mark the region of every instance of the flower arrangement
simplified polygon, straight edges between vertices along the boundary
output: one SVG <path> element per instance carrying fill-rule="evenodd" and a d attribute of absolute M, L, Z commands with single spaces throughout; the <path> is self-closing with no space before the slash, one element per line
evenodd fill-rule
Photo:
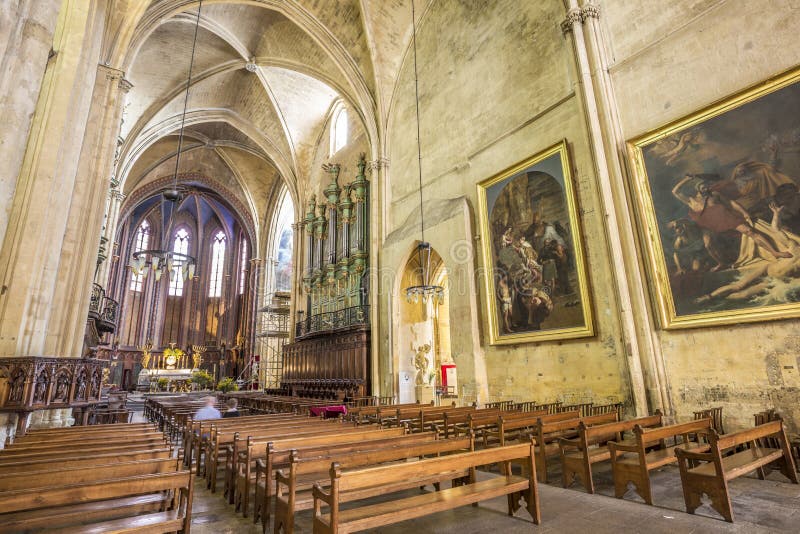
<path fill-rule="evenodd" d="M 226 377 L 219 381 L 216 389 L 224 393 L 227 393 L 231 391 L 237 391 L 240 389 L 232 377 Z"/>
<path fill-rule="evenodd" d="M 208 372 L 203 370 L 192 372 L 191 383 L 196 385 L 198 389 L 202 390 L 206 389 L 210 389 L 214 383 L 214 379 L 212 375 Z"/>

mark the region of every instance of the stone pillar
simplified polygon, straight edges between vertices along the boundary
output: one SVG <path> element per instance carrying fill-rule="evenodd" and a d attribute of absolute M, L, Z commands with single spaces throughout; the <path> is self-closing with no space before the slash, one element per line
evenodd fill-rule
<path fill-rule="evenodd" d="M 672 416 L 672 409 L 666 390 L 663 372 L 659 372 L 660 350 L 651 335 L 653 320 L 650 316 L 640 265 L 644 263 L 635 247 L 635 236 L 625 198 L 624 179 L 618 151 L 624 151 L 624 141 L 619 130 L 615 131 L 608 121 L 611 115 L 602 116 L 602 111 L 609 113 L 616 108 L 607 90 L 611 82 L 602 80 L 605 75 L 598 63 L 601 46 L 597 19 L 600 15 L 599 9 L 588 1 L 580 8 L 577 0 L 565 0 L 568 15 L 562 26 L 565 33 L 572 33 L 580 94 L 585 112 L 597 182 L 603 208 L 606 234 L 612 265 L 620 324 L 629 372 L 635 412 L 639 417 L 659 408 Z M 594 42 L 591 48 L 587 43 L 587 32 Z M 594 72 L 601 79 L 596 87 Z M 647 325 L 646 329 L 637 328 L 637 324 Z"/>
<path fill-rule="evenodd" d="M 263 262 L 260 258 L 252 258 L 250 262 L 249 285 L 248 289 L 249 295 L 249 304 L 247 321 L 248 329 L 248 337 L 247 342 L 250 349 L 250 356 L 254 356 L 256 349 L 256 335 L 260 318 L 258 310 L 262 305 L 269 304 L 265 302 L 262 303 L 260 297 L 262 295 L 260 282 L 261 278 L 260 273 Z"/>
<path fill-rule="evenodd" d="M 53 41 L 61 0 L 17 0 L 10 2 L 3 2 L 0 11 L 0 64 L 3 68 L 0 77 L 0 115 L 3 119 L 3 126 L 0 130 L 0 159 L 3 163 L 0 167 L 0 244 L 4 238 L 11 213 L 17 179 L 21 169 L 31 128 Z"/>
<path fill-rule="evenodd" d="M 108 194 L 109 200 L 106 211 L 105 221 L 105 225 L 102 236 L 105 240 L 108 255 L 105 261 L 100 264 L 97 274 L 95 278 L 95 282 L 107 289 L 112 265 L 113 252 L 115 248 L 114 239 L 117 231 L 119 212 L 122 202 L 126 196 L 118 189 L 112 187 Z M 127 264 L 127 261 L 122 262 Z"/>
<path fill-rule="evenodd" d="M 87 2 L 64 3 L 51 59 L 47 67 L 16 187 L 7 230 L 0 252 L 0 273 L 2 288 L 0 292 L 0 355 L 41 354 L 80 356 L 103 214 L 103 196 L 107 190 L 119 117 L 116 107 L 120 72 L 97 65 L 104 29 L 97 21 L 105 19 L 106 3 Z"/>

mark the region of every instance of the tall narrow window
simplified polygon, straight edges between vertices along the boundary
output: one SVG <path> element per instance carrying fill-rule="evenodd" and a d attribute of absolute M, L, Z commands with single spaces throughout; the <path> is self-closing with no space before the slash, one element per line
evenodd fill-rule
<path fill-rule="evenodd" d="M 184 282 L 182 268 L 184 262 L 178 258 L 173 261 L 173 270 L 171 274 L 169 289 L 169 296 L 182 296 L 183 292 Z M 188 256 L 189 240 L 189 235 L 186 229 L 182 228 L 176 232 L 173 247 L 173 252 Z"/>
<path fill-rule="evenodd" d="M 139 252 L 147 249 L 149 245 L 150 229 L 150 225 L 145 219 L 138 228 L 134 243 L 134 252 Z M 130 285 L 130 290 L 137 292 L 141 292 L 143 287 L 143 274 L 130 273 L 132 274 Z"/>
<path fill-rule="evenodd" d="M 220 231 L 215 236 L 212 245 L 212 259 L 210 276 L 209 297 L 220 297 L 222 288 L 223 270 L 226 242 L 226 238 L 224 232 Z"/>
<path fill-rule="evenodd" d="M 244 239 L 242 239 L 241 248 L 240 261 L 240 265 L 239 272 L 240 270 L 239 293 L 240 295 L 244 293 L 246 277 L 247 273 L 247 241 Z"/>
<path fill-rule="evenodd" d="M 330 155 L 332 156 L 346 145 L 348 140 L 348 112 L 341 106 L 335 114 L 330 134 Z"/>

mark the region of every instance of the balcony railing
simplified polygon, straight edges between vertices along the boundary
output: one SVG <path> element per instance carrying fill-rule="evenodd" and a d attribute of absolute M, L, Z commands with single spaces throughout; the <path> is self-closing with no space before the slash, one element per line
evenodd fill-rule
<path fill-rule="evenodd" d="M 301 320 L 296 323 L 295 332 L 296 337 L 302 337 L 307 335 L 336 330 L 357 326 L 364 326 L 369 324 L 369 305 L 356 306 L 334 311 L 317 314 Z"/>
<path fill-rule="evenodd" d="M 95 320 L 99 331 L 103 332 L 107 331 L 114 332 L 117 322 L 117 315 L 119 306 L 118 302 L 111 298 L 106 296 L 103 288 L 98 284 L 93 284 L 90 300 L 89 315 L 90 319 Z"/>

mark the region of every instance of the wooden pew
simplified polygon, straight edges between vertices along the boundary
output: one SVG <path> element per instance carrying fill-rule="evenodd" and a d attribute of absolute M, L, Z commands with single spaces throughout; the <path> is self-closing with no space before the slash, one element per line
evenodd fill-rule
<path fill-rule="evenodd" d="M 503 401 L 498 401 L 494 402 L 486 403 L 484 407 L 488 409 L 494 408 L 503 411 L 510 411 L 515 410 L 515 404 L 513 400 L 507 400 Z"/>
<path fill-rule="evenodd" d="M 437 430 L 444 438 L 456 437 L 460 434 L 468 434 L 471 430 L 477 435 L 476 430 L 487 424 L 491 424 L 496 422 L 498 417 L 506 412 L 497 408 L 485 408 L 476 410 L 469 412 L 461 412 L 445 413 L 441 424 Z"/>
<path fill-rule="evenodd" d="M 160 438 L 165 442 L 163 433 L 151 429 L 148 431 L 126 432 L 110 432 L 97 433 L 86 435 L 77 435 L 72 433 L 64 435 L 38 436 L 32 436 L 28 439 L 15 440 L 8 448 L 14 448 L 34 445 L 51 444 L 58 443 L 67 445 L 74 444 L 89 443 L 93 441 L 98 442 L 107 442 L 113 440 L 125 440 L 129 437 L 142 438 Z"/>
<path fill-rule="evenodd" d="M 312 492 L 313 484 L 329 476 L 331 463 L 336 462 L 341 469 L 354 469 L 423 457 L 474 451 L 474 438 L 468 438 L 434 440 L 418 443 L 367 443 L 361 448 L 346 451 L 342 448 L 332 447 L 322 456 L 319 451 L 296 449 L 291 451 L 287 470 L 279 470 L 276 475 L 275 516 L 274 532 L 278 533 L 282 529 L 285 534 L 292 534 L 294 530 L 294 516 L 296 512 L 313 508 L 314 502 Z M 431 478 L 410 477 L 392 484 L 382 485 L 381 490 L 384 494 L 434 484 L 437 490 L 441 481 L 470 474 L 466 472 L 457 473 L 447 472 L 443 480 L 441 473 Z M 339 492 L 339 503 L 362 499 L 363 492 Z M 265 514 L 262 523 L 265 534 L 267 529 L 268 519 Z M 374 494 L 376 488 L 367 488 L 366 495 Z M 416 438 L 424 434 L 412 434 L 405 438 Z"/>
<path fill-rule="evenodd" d="M 726 521 L 733 523 L 733 513 L 728 488 L 728 482 L 755 470 L 761 480 L 766 476 L 765 468 L 777 463 L 778 468 L 793 484 L 798 484 L 798 477 L 782 420 L 775 420 L 753 428 L 721 436 L 713 428 L 708 432 L 709 452 L 692 451 L 680 449 L 676 450 L 687 512 L 693 514 L 700 505 L 703 492 L 709 496 L 712 508 L 721 514 Z M 758 443 L 766 438 L 778 440 L 779 448 L 762 447 Z M 726 456 L 725 453 L 746 444 L 749 448 Z M 693 466 L 693 462 L 703 462 L 699 465 Z"/>
<path fill-rule="evenodd" d="M 113 440 L 105 439 L 95 441 L 81 442 L 80 445 L 70 445 L 75 442 L 53 442 L 15 445 L 7 448 L 0 451 L 0 460 L 10 458 L 35 454 L 42 454 L 62 452 L 67 447 L 80 447 L 81 449 L 111 447 L 118 445 L 122 445 L 128 447 L 136 446 L 140 448 L 161 448 L 166 447 L 169 443 L 160 435 L 156 437 L 145 437 L 140 439 L 128 437 L 118 443 Z"/>
<path fill-rule="evenodd" d="M 190 471 L 175 471 L 167 473 L 143 475 L 52 486 L 43 486 L 10 491 L 0 493 L 0 533 L 14 533 L 31 529 L 37 530 L 44 526 L 62 533 L 79 533 L 84 534 L 118 532 L 189 532 L 191 519 L 192 489 L 192 477 Z M 130 510 L 116 505 L 127 500 L 138 499 L 147 494 L 163 500 L 166 492 L 170 497 L 166 506 L 160 504 L 157 511 L 126 517 Z"/>
<path fill-rule="evenodd" d="M 72 483 L 80 483 L 111 478 L 119 478 L 131 476 L 173 472 L 178 470 L 177 459 L 169 458 L 165 459 L 152 459 L 110 464 L 72 467 L 64 467 L 58 462 L 46 469 L 41 469 L 37 471 L 22 471 L 4 475 L 0 481 L 0 492 L 24 489 L 34 487 L 65 485 Z"/>
<path fill-rule="evenodd" d="M 307 429 L 319 428 L 326 423 L 334 424 L 335 420 L 322 421 L 305 418 L 301 421 L 273 423 L 241 427 L 230 425 L 220 429 L 212 427 L 211 436 L 206 447 L 206 455 L 208 466 L 203 470 L 207 480 L 207 486 L 215 493 L 220 465 L 224 466 L 224 472 L 233 473 L 233 468 L 229 469 L 225 466 L 235 463 L 229 455 L 236 452 L 234 446 L 237 439 L 242 435 L 261 434 L 272 431 L 298 429 L 299 433 Z M 231 485 L 231 477 L 225 477 L 225 496 Z"/>
<path fill-rule="evenodd" d="M 355 440 L 348 436 L 331 437 L 327 436 L 279 440 L 268 444 L 265 458 L 257 458 L 256 463 L 256 475 L 254 483 L 254 520 L 256 524 L 261 517 L 265 529 L 269 519 L 272 507 L 272 499 L 275 494 L 275 478 L 278 470 L 289 466 L 292 452 L 301 453 L 310 457 L 320 457 L 332 454 L 347 454 L 367 450 L 372 450 L 390 447 L 408 447 L 436 441 L 437 437 L 435 432 L 399 435 L 396 429 L 384 429 L 382 433 Z M 327 476 L 326 470 L 321 477 Z"/>
<path fill-rule="evenodd" d="M 519 411 L 527 411 L 525 412 L 534 411 L 547 410 L 547 414 L 554 414 L 561 405 L 562 404 L 560 401 L 549 403 L 540 403 L 533 401 L 524 401 L 526 402 L 515 403 L 514 408 Z"/>
<path fill-rule="evenodd" d="M 70 449 L 68 450 L 53 450 L 30 452 L 25 454 L 9 455 L 0 455 L 0 467 L 12 464 L 39 460 L 56 459 L 63 457 L 74 456 L 77 451 Z M 128 444 L 103 445 L 93 445 L 90 447 L 81 447 L 80 454 L 87 456 L 92 455 L 115 454 L 148 450 L 154 450 L 166 448 L 163 444 L 159 446 L 154 445 Z"/>
<path fill-rule="evenodd" d="M 233 487 L 233 503 L 236 511 L 241 511 L 244 517 L 248 515 L 250 497 L 255 480 L 255 459 L 262 457 L 260 451 L 266 452 L 269 443 L 275 441 L 305 437 L 306 438 L 316 438 L 315 443 L 320 444 L 359 441 L 379 437 L 401 436 L 406 433 L 406 428 L 384 429 L 373 427 L 362 427 L 338 425 L 343 428 L 326 428 L 304 434 L 295 432 L 255 438 L 247 437 L 247 446 L 239 452 L 230 453 L 232 457 L 236 459 L 235 480 Z M 269 471 L 271 466 L 266 466 Z"/>
<path fill-rule="evenodd" d="M 704 451 L 708 449 L 708 444 L 690 440 L 701 434 L 706 434 L 711 428 L 711 419 L 702 419 L 685 423 L 649 429 L 638 426 L 634 427 L 635 443 L 609 442 L 616 496 L 621 499 L 627 491 L 628 483 L 633 483 L 636 491 L 648 504 L 653 504 L 649 471 L 677 462 L 676 450 L 681 449 Z M 666 439 L 673 439 L 675 444 L 667 445 Z M 633 453 L 619 457 L 620 453 Z M 655 450 L 648 450 L 655 446 L 659 447 Z"/>
<path fill-rule="evenodd" d="M 608 446 L 608 441 L 633 445 L 633 440 L 623 441 L 624 433 L 633 431 L 636 425 L 645 428 L 662 427 L 662 416 L 658 411 L 656 415 L 611 423 L 588 426 L 584 420 L 580 422 L 578 428 L 578 437 L 574 439 L 560 438 L 559 443 L 562 467 L 562 484 L 565 489 L 574 482 L 576 476 L 590 494 L 594 493 L 594 484 L 592 474 L 592 464 L 611 460 L 611 451 Z"/>
<path fill-rule="evenodd" d="M 203 421 L 204 425 L 197 426 L 199 432 L 192 440 L 192 444 L 195 471 L 198 475 L 202 474 L 208 478 L 209 470 L 205 468 L 204 459 L 210 468 L 212 479 L 216 478 L 214 469 L 219 465 L 220 457 L 225 455 L 225 447 L 228 443 L 232 443 L 234 435 L 238 432 L 245 433 L 251 431 L 267 430 L 272 428 L 283 427 L 290 428 L 304 426 L 318 425 L 319 421 L 303 416 L 296 418 L 280 417 L 274 420 L 269 416 L 260 416 L 260 419 L 253 420 L 246 418 L 240 421 L 236 418 Z"/>
<path fill-rule="evenodd" d="M 408 407 L 400 407 L 394 406 L 386 407 L 387 411 L 381 410 L 378 411 L 378 424 L 383 427 L 387 427 L 402 426 L 404 422 L 408 422 L 416 418 L 420 418 L 425 412 L 437 412 L 442 410 L 442 406 L 426 405 L 422 406 L 416 405 Z M 453 402 L 451 407 L 455 409 L 455 402 Z M 389 407 L 393 410 L 388 410 Z"/>
<path fill-rule="evenodd" d="M 309 436 L 339 432 L 343 428 L 355 429 L 359 427 L 338 424 L 336 420 L 317 419 L 315 424 L 297 426 L 268 428 L 248 431 L 243 433 L 235 432 L 233 438 L 233 442 L 226 445 L 226 452 L 220 457 L 226 460 L 223 464 L 224 488 L 223 495 L 227 497 L 230 504 L 235 504 L 236 480 L 239 461 L 244 462 L 243 451 L 246 455 L 252 446 L 265 448 L 268 442 L 276 437 L 292 437 Z M 362 428 L 377 428 L 374 426 Z"/>
<path fill-rule="evenodd" d="M 350 532 L 387 525 L 474 503 L 503 495 L 509 495 L 508 513 L 513 514 L 519 506 L 517 493 L 521 493 L 527 504 L 527 509 L 536 525 L 540 523 L 539 500 L 533 457 L 533 445 L 529 443 L 452 455 L 412 462 L 344 471 L 334 462 L 330 470 L 330 488 L 326 492 L 320 484 L 315 484 L 312 490 L 314 501 L 314 532 L 318 534 L 334 534 Z M 466 483 L 436 492 L 399 498 L 376 504 L 366 504 L 345 510 L 340 509 L 341 497 L 360 490 L 369 495 L 383 495 L 382 487 L 389 487 L 414 477 L 444 477 L 449 473 L 466 470 L 470 471 Z M 503 466 L 502 475 L 477 482 L 474 468 L 499 462 Z M 510 462 L 522 460 L 530 477 L 511 475 Z M 325 514 L 322 506 L 327 506 L 330 510 Z"/>
<path fill-rule="evenodd" d="M 617 414 L 613 413 L 579 418 L 577 411 L 545 415 L 540 417 L 532 433 L 536 440 L 535 457 L 540 482 L 547 482 L 547 460 L 561 455 L 558 441 L 562 438 L 570 438 L 576 436 L 579 424 L 583 421 L 588 426 L 599 424 L 614 423 L 617 419 Z"/>
<path fill-rule="evenodd" d="M 127 452 L 84 456 L 78 451 L 71 451 L 72 456 L 61 456 L 57 458 L 58 468 L 84 467 L 141 460 L 171 458 L 173 449 L 167 448 Z M 53 460 L 49 456 L 42 459 L 23 462 L 15 462 L 0 466 L 0 477 L 21 472 L 43 470 L 53 466 Z"/>
<path fill-rule="evenodd" d="M 417 407 L 422 406 L 419 402 L 409 403 L 389 405 L 379 405 L 356 407 L 352 409 L 348 409 L 348 414 L 343 418 L 347 421 L 354 421 L 358 424 L 369 424 L 379 422 L 378 416 L 381 411 L 385 414 L 390 413 L 398 408 L 413 407 Z M 432 402 L 425 406 L 433 406 L 433 400 Z"/>

